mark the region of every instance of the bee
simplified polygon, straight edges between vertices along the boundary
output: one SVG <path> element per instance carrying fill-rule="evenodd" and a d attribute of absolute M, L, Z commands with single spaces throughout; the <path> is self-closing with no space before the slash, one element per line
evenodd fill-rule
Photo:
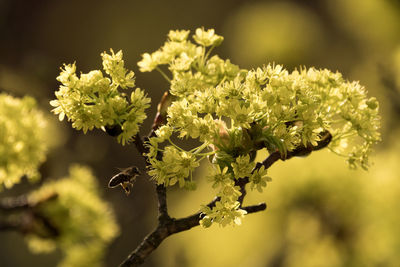
<path fill-rule="evenodd" d="M 132 166 L 124 169 L 121 169 L 120 172 L 112 177 L 109 182 L 108 185 L 109 188 L 114 188 L 120 185 L 128 196 L 130 193 L 137 176 L 141 174 L 139 170 L 136 166 Z"/>

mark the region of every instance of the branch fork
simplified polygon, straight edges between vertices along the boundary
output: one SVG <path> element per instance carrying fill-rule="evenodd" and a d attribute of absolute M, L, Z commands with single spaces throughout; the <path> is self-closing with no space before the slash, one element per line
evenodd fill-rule
<path fill-rule="evenodd" d="M 120 267 L 137 266 L 141 265 L 144 261 L 161 243 L 165 239 L 171 235 L 188 230 L 199 225 L 204 215 L 200 212 L 191 215 L 183 218 L 176 219 L 169 217 L 167 205 L 166 189 L 164 185 L 157 185 L 156 189 L 158 201 L 158 226 L 148 235 L 144 239 L 138 246 L 121 264 Z M 321 135 L 321 139 L 316 146 L 309 145 L 305 146 L 300 146 L 294 150 L 289 152 L 283 156 L 279 151 L 272 152 L 263 162 L 258 162 L 252 171 L 252 173 L 264 166 L 265 170 L 269 168 L 278 160 L 287 160 L 293 157 L 308 155 L 313 151 L 321 149 L 325 147 L 330 143 L 332 136 L 328 131 L 324 131 Z M 242 207 L 243 201 L 246 194 L 245 186 L 249 183 L 249 177 L 244 177 L 235 181 L 235 185 L 240 187 L 241 195 L 238 200 L 240 204 L 240 208 L 244 210 L 249 214 L 265 210 L 268 206 L 264 203 L 250 206 Z M 166 103 L 170 102 L 168 93 L 165 93 L 158 107 L 158 111 L 151 130 L 147 138 L 154 136 L 157 129 L 162 125 L 165 120 L 166 112 Z M 137 134 L 134 142 L 138 150 L 143 156 L 146 161 L 146 165 L 149 164 L 145 155 L 147 151 L 139 134 Z M 216 198 L 206 205 L 211 208 L 214 207 L 219 198 Z"/>

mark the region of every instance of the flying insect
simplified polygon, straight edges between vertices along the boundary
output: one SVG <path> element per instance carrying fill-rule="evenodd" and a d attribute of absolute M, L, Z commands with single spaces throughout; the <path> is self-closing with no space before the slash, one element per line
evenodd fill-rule
<path fill-rule="evenodd" d="M 120 185 L 123 189 L 125 191 L 126 195 L 129 195 L 134 184 L 136 180 L 137 175 L 141 174 L 139 170 L 136 166 L 132 166 L 127 168 L 123 169 L 117 174 L 112 177 L 109 182 L 108 185 L 109 188 L 114 188 Z"/>

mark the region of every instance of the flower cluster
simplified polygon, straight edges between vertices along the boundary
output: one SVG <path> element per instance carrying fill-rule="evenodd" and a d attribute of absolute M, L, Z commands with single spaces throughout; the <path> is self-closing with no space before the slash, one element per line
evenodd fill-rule
<path fill-rule="evenodd" d="M 134 73 L 125 69 L 124 64 L 122 51 L 115 53 L 112 49 L 110 54 L 102 53 L 103 66 L 104 72 L 110 76 L 106 76 L 99 70 L 95 70 L 88 73 L 82 74 L 78 77 L 75 64 L 71 64 L 65 65 L 57 79 L 62 84 L 59 89 L 55 94 L 58 100 L 53 100 L 49 103 L 54 107 L 53 112 L 59 115 L 59 119 L 63 120 L 65 115 L 72 123 L 72 127 L 85 132 L 94 128 L 100 128 L 105 129 L 118 127 L 120 130 L 116 134 L 120 143 L 124 144 L 130 142 L 134 136 L 139 130 L 139 125 L 146 119 L 145 109 L 149 107 L 150 99 L 146 97 L 144 93 L 141 89 L 137 88 L 132 92 L 129 99 L 126 94 L 118 92 L 118 88 L 126 89 L 135 87 Z"/>
<path fill-rule="evenodd" d="M 0 94 L 0 186 L 0 190 L 4 185 L 7 189 L 19 182 L 23 175 L 32 180 L 38 179 L 40 176 L 38 169 L 39 165 L 45 160 L 46 148 L 46 137 L 45 132 L 46 122 L 42 113 L 37 109 L 35 100 L 29 97 L 25 97 L 21 99 L 15 98 L 6 94 Z"/>
<path fill-rule="evenodd" d="M 185 30 L 170 31 L 167 40 L 162 47 L 151 53 L 144 53 L 138 65 L 141 72 L 158 71 L 170 84 L 169 90 L 159 107 L 159 114 L 162 118 L 163 124 L 147 142 L 149 169 L 148 173 L 159 184 L 170 186 L 177 184 L 182 188 L 195 189 L 193 174 L 202 159 L 208 157 L 214 170 L 209 179 L 218 193 L 219 200 L 211 207 L 203 207 L 202 226 L 210 226 L 214 221 L 223 225 L 238 224 L 245 213 L 241 208 L 241 188 L 237 186 L 245 179 L 249 182 L 250 189 L 255 189 L 261 192 L 270 180 L 264 167 L 256 166 L 254 160 L 258 150 L 265 149 L 270 153 L 279 153 L 284 160 L 290 152 L 303 150 L 305 154 L 326 146 L 335 153 L 347 158 L 350 167 L 368 168 L 368 157 L 373 145 L 380 140 L 379 128 L 378 101 L 374 98 L 368 98 L 365 88 L 358 83 L 345 80 L 340 73 L 334 73 L 326 69 L 304 68 L 290 72 L 279 65 L 268 65 L 248 71 L 211 53 L 214 49 L 222 43 L 223 37 L 216 34 L 213 29 L 198 28 L 190 40 L 190 32 Z M 67 65 L 57 79 L 63 84 L 55 95 L 59 99 L 51 102 L 61 119 L 66 115 L 75 128 L 85 130 L 104 127 L 109 130 L 120 127 L 119 139 L 124 145 L 138 132 L 138 125 L 146 118 L 144 111 L 150 101 L 139 88 L 132 93 L 130 104 L 123 95 L 118 92 L 118 88 L 134 87 L 133 73 L 125 70 L 121 51 L 116 54 L 111 50 L 111 55 L 102 54 L 104 71 L 111 77 L 104 77 L 101 71 L 92 71 L 77 78 L 75 65 Z M 181 140 L 191 138 L 201 144 L 193 149 L 184 149 L 179 146 Z"/>
<path fill-rule="evenodd" d="M 171 186 L 178 183 L 181 188 L 184 187 L 187 189 L 195 189 L 195 184 L 193 180 L 193 171 L 200 165 L 199 162 L 209 154 L 201 152 L 206 148 L 207 144 L 203 144 L 202 146 L 195 148 L 189 151 L 185 151 L 172 142 L 170 138 L 174 130 L 169 125 L 164 125 L 157 130 L 156 133 L 157 137 L 150 138 L 148 145 L 150 150 L 147 156 L 152 167 L 149 171 L 149 175 L 155 179 L 158 184 L 163 184 L 167 186 Z M 163 148 L 159 147 L 159 144 L 167 140 L 170 144 Z M 163 159 L 159 160 L 158 156 L 161 151 Z"/>
<path fill-rule="evenodd" d="M 63 252 L 64 257 L 58 266 L 101 266 L 103 256 L 106 245 L 115 238 L 119 230 L 110 206 L 99 197 L 97 182 L 91 171 L 85 167 L 76 165 L 71 167 L 69 176 L 60 180 L 47 183 L 29 195 L 29 202 L 33 205 L 40 203 L 36 205 L 37 213 L 48 219 L 50 224 L 58 231 L 58 235 L 54 238 L 46 237 L 43 226 L 37 225 L 35 229 L 29 233 L 26 238 L 30 249 L 35 252 L 48 252 L 58 248 Z M 56 195 L 55 199 L 44 201 L 42 199 L 47 199 L 52 195 Z"/>
<path fill-rule="evenodd" d="M 212 187 L 220 189 L 217 195 L 220 199 L 216 203 L 215 207 L 203 206 L 201 210 L 204 215 L 205 215 L 199 223 L 204 227 L 209 227 L 214 222 L 218 223 L 223 226 L 233 223 L 240 226 L 242 217 L 246 214 L 246 211 L 240 209 L 240 203 L 238 200 L 241 194 L 239 186 L 235 186 L 234 176 L 227 166 L 222 169 L 219 165 L 215 165 L 213 169 L 212 173 L 208 178 L 209 181 L 213 183 Z M 249 171 L 246 175 L 251 173 Z"/>
<path fill-rule="evenodd" d="M 160 71 L 171 83 L 171 94 L 178 96 L 190 96 L 196 89 L 214 87 L 225 78 L 229 79 L 236 76 L 240 69 L 228 60 L 223 60 L 216 55 L 209 58 L 211 51 L 222 43 L 224 37 L 215 34 L 213 29 L 205 31 L 206 30 L 198 28 L 193 36 L 195 43 L 188 41 L 189 31 L 170 31 L 168 35 L 168 40 L 160 49 L 150 54 L 146 53 L 142 55 L 142 59 L 138 64 L 140 71 L 145 72 L 156 70 Z M 163 65 L 167 65 L 172 75 L 172 79 L 166 75 L 160 68 Z M 205 50 L 209 47 L 208 51 Z"/>
<path fill-rule="evenodd" d="M 250 183 L 250 188 L 262 191 L 270 180 L 264 168 L 255 169 L 254 159 L 258 150 L 266 148 L 270 153 L 279 151 L 283 159 L 290 152 L 298 148 L 316 148 L 328 132 L 332 139 L 328 147 L 331 151 L 346 157 L 351 167 L 368 168 L 368 155 L 372 146 L 380 140 L 379 127 L 378 103 L 375 98 L 367 98 L 365 88 L 358 83 L 346 81 L 340 73 L 334 73 L 328 70 L 318 70 L 313 68 L 296 70 L 290 73 L 279 65 L 269 65 L 249 71 L 241 69 L 227 60 L 220 59 L 217 55 L 211 56 L 212 49 L 224 40 L 212 30 L 197 29 L 193 38 L 196 44 L 188 40 L 189 31 L 171 31 L 168 36 L 169 40 L 158 50 L 150 54 L 146 53 L 138 64 L 142 71 L 158 70 L 170 83 L 171 104 L 167 111 L 167 122 L 149 142 L 149 157 L 151 165 L 149 173 L 159 184 L 172 185 L 178 181 L 182 188 L 186 182 L 193 184 L 191 176 L 200 159 L 207 155 L 214 166 L 215 173 L 209 178 L 215 188 L 219 188 L 218 194 L 220 198 L 215 207 L 204 207 L 202 225 L 209 226 L 213 221 L 223 225 L 234 223 L 238 224 L 244 213 L 238 201 L 240 192 L 235 184 L 237 179 L 247 177 Z M 187 152 L 171 141 L 171 136 L 196 139 L 203 144 Z M 167 65 L 171 75 L 169 76 L 161 69 L 161 65 Z M 163 148 L 160 144 L 164 142 L 168 143 Z"/>

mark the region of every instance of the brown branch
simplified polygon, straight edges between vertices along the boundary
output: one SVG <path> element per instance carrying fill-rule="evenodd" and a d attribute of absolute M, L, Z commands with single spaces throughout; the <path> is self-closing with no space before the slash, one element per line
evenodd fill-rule
<path fill-rule="evenodd" d="M 276 161 L 280 160 L 284 161 L 297 156 L 302 156 L 310 154 L 312 151 L 316 151 L 326 147 L 330 143 L 332 139 L 332 135 L 327 131 L 321 132 L 321 139 L 318 141 L 316 146 L 309 145 L 305 146 L 302 145 L 289 152 L 288 151 L 286 155 L 282 155 L 279 151 L 272 152 L 263 162 L 258 162 L 254 168 L 251 173 L 253 173 L 259 169 L 263 166 L 266 170 L 270 168 Z M 244 186 L 250 181 L 248 177 L 238 179 L 235 183 L 235 185 L 240 186 L 241 190 L 245 192 Z"/>
<path fill-rule="evenodd" d="M 146 236 L 139 246 L 128 256 L 120 266 L 123 267 L 131 266 L 132 267 L 141 265 L 144 261 L 161 243 L 165 239 L 170 235 L 185 231 L 197 226 L 200 224 L 200 220 L 203 218 L 204 214 L 198 212 L 190 216 L 178 219 L 171 218 L 168 216 L 166 202 L 164 202 L 166 195 L 164 186 L 157 186 L 157 191 L 159 199 L 159 223 L 157 227 L 153 232 Z M 266 209 L 266 203 L 262 203 L 260 204 L 241 208 L 248 214 L 258 212 Z M 214 207 L 219 198 L 216 198 L 208 204 L 210 208 Z"/>
<path fill-rule="evenodd" d="M 49 218 L 40 212 L 37 207 L 46 202 L 54 199 L 58 197 L 57 193 L 52 193 L 36 202 L 29 202 L 28 196 L 24 195 L 16 197 L 11 197 L 0 200 L 0 212 L 4 214 L 4 216 L 0 221 L 0 231 L 11 231 L 11 230 L 19 232 L 23 234 L 30 233 L 43 237 L 55 237 L 59 235 L 59 229 L 53 224 Z M 36 225 L 41 225 L 40 231 Z"/>
<path fill-rule="evenodd" d="M 170 220 L 170 217 L 168 213 L 167 204 L 166 187 L 163 185 L 157 185 L 156 189 L 157 193 L 158 201 L 158 216 L 159 224 L 161 224 L 166 221 Z"/>
<path fill-rule="evenodd" d="M 22 210 L 27 209 L 32 209 L 39 205 L 43 203 L 54 199 L 58 197 L 57 193 L 52 193 L 45 197 L 44 197 L 37 202 L 29 202 L 28 199 L 27 195 L 22 195 L 15 197 L 11 197 L 5 198 L 0 200 L 0 211 L 7 212 L 13 212 Z"/>
<path fill-rule="evenodd" d="M 167 119 L 167 110 L 171 103 L 172 97 L 167 90 L 163 95 L 157 107 L 157 112 L 153 121 L 152 125 L 151 130 L 143 142 L 138 132 L 134 138 L 134 143 L 137 149 L 146 161 L 146 165 L 147 167 L 149 163 L 147 158 L 144 154 L 148 153 L 148 148 L 144 145 L 144 141 L 147 141 L 150 138 L 155 136 L 155 133 L 157 129 L 166 123 Z"/>
<path fill-rule="evenodd" d="M 146 236 L 139 246 L 128 256 L 120 266 L 138 266 L 143 263 L 146 258 L 160 245 L 163 240 L 172 234 L 188 230 L 198 225 L 202 215 L 200 212 L 194 214 L 184 218 L 178 219 L 170 218 L 162 220 L 159 220 L 159 224 L 153 232 Z M 218 198 L 216 198 L 207 205 L 212 208 L 218 200 Z"/>
<path fill-rule="evenodd" d="M 120 266 L 122 267 L 133 266 L 138 266 L 142 264 L 147 256 L 154 250 L 156 249 L 163 240 L 169 236 L 169 235 L 166 228 L 161 225 L 159 225 L 154 231 L 147 236 L 146 236 L 142 242 L 129 256 Z"/>
<path fill-rule="evenodd" d="M 19 231 L 20 227 L 20 224 L 14 220 L 0 220 L 0 231 L 11 231 L 16 230 L 14 231 Z"/>
<path fill-rule="evenodd" d="M 199 225 L 202 215 L 199 211 L 198 213 L 192 215 L 184 218 L 178 219 L 171 219 L 166 221 L 162 224 L 159 224 L 155 230 L 147 236 L 146 236 L 142 242 L 128 257 L 120 266 L 123 267 L 133 267 L 141 265 L 144 261 L 161 243 L 165 239 L 170 235 L 185 231 L 190 229 Z M 241 208 L 246 210 L 248 214 L 264 210 L 266 209 L 266 203 L 262 203 L 257 205 L 245 207 Z M 216 199 L 208 205 L 215 205 Z"/>
<path fill-rule="evenodd" d="M 11 197 L 5 198 L 0 200 L 0 211 L 8 212 L 12 212 L 17 210 L 26 209 L 31 207 L 30 203 L 29 203 L 26 195 L 21 195 L 23 196 L 15 197 Z"/>
<path fill-rule="evenodd" d="M 49 218 L 43 214 L 39 212 L 32 212 L 32 217 L 31 221 L 41 222 L 40 223 L 43 227 L 44 231 L 35 231 L 34 233 L 39 236 L 45 238 L 54 238 L 59 236 L 60 235 L 60 231 Z M 24 228 L 25 232 L 26 230 L 26 225 Z M 30 230 L 30 227 L 27 229 Z"/>
<path fill-rule="evenodd" d="M 155 116 L 153 123 L 152 128 L 149 134 L 148 135 L 149 138 L 155 136 L 155 131 L 161 126 L 166 123 L 167 119 L 167 110 L 170 105 L 171 105 L 172 99 L 172 95 L 168 92 L 170 91 L 166 91 L 163 95 L 157 107 L 157 113 Z"/>
<path fill-rule="evenodd" d="M 259 204 L 250 206 L 242 207 L 241 209 L 245 210 L 247 213 L 248 214 L 257 212 L 265 210 L 267 207 L 266 203 L 261 203 Z"/>
<path fill-rule="evenodd" d="M 147 158 L 143 155 L 148 152 L 148 150 L 144 145 L 144 143 L 139 133 L 137 133 L 134 138 L 134 139 L 133 143 L 134 141 L 135 146 L 140 154 L 144 157 Z"/>
<path fill-rule="evenodd" d="M 40 212 L 34 210 L 30 208 L 17 214 L 9 214 L 0 220 L 0 231 L 15 231 L 24 234 L 24 235 L 29 233 L 44 238 L 54 238 L 60 235 L 60 231 L 53 223 L 49 218 Z"/>

